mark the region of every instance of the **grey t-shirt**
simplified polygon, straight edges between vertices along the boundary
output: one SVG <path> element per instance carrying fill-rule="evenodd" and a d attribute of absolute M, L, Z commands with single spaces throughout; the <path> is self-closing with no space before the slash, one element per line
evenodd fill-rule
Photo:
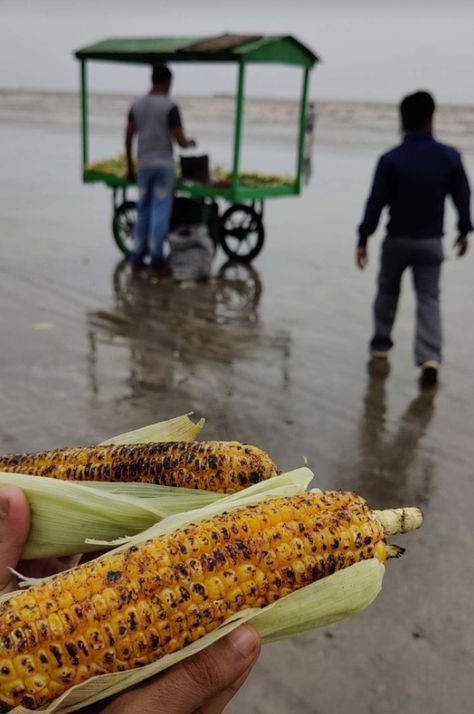
<path fill-rule="evenodd" d="M 178 106 L 165 94 L 152 92 L 135 101 L 131 107 L 129 116 L 134 121 L 138 134 L 138 164 L 140 168 L 150 168 L 165 163 L 173 163 L 173 151 L 171 130 L 181 126 L 181 120 Z"/>

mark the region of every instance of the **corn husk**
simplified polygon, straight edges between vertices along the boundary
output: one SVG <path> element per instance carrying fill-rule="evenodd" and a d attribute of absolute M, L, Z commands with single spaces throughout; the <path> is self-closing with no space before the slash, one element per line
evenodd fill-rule
<path fill-rule="evenodd" d="M 108 549 L 115 553 L 126 549 L 135 544 L 139 544 L 148 539 L 155 538 L 180 528 L 191 522 L 196 523 L 223 512 L 227 511 L 266 499 L 294 495 L 304 492 L 312 479 L 314 474 L 308 469 L 304 467 L 256 484 L 238 493 L 226 496 L 221 494 L 221 498 L 203 507 L 199 507 L 193 510 L 183 511 L 167 517 L 158 522 L 155 517 L 152 526 L 134 535 L 120 536 L 111 540 L 85 537 L 83 546 L 89 551 Z M 23 578 L 20 574 L 22 588 L 45 581 L 49 578 Z M 0 604 L 11 597 L 11 592 L 0 597 Z M 62 538 L 67 536 L 66 529 L 63 525 Z M 149 502 L 138 501 L 138 506 Z"/>
<path fill-rule="evenodd" d="M 297 634 L 316 627 L 325 626 L 365 608 L 374 600 L 381 588 L 385 568 L 377 560 L 371 559 L 354 565 L 303 588 L 262 609 L 247 609 L 229 619 L 216 630 L 178 652 L 168 655 L 153 663 L 127 672 L 121 672 L 98 676 L 72 688 L 43 710 L 47 714 L 64 714 L 89 705 L 133 686 L 200 651 L 245 622 L 250 622 L 260 633 L 264 642 L 268 642 Z M 179 514 L 168 518 L 139 535 L 133 537 L 128 544 L 119 546 L 112 552 L 120 552 L 133 543 L 138 544 L 146 540 L 213 516 L 224 511 L 228 511 L 266 499 L 301 493 L 306 490 L 313 475 L 306 467 L 259 484 L 188 514 Z M 13 710 L 14 714 L 28 714 L 29 710 L 20 706 Z M 11 594 L 1 599 L 8 599 Z"/>
<path fill-rule="evenodd" d="M 196 424 L 189 419 L 189 415 L 184 415 L 160 422 L 121 434 L 101 442 L 101 445 L 116 444 L 129 444 L 159 442 L 176 441 L 192 441 L 196 440 L 206 421 L 202 417 Z"/>
<path fill-rule="evenodd" d="M 70 482 L 37 476 L 0 472 L 0 485 L 14 485 L 23 490 L 30 504 L 32 516 L 32 523 L 28 539 L 22 552 L 22 559 L 30 559 L 65 556 L 95 550 L 94 546 L 85 542 L 87 537 L 108 541 L 138 533 L 170 515 L 199 508 L 222 498 L 222 494 L 147 484 L 100 484 L 92 482 Z M 104 442 L 119 444 L 195 440 L 204 424 L 203 418 L 196 424 L 186 415 L 117 436 Z"/>
<path fill-rule="evenodd" d="M 14 485 L 22 490 L 28 499 L 32 515 L 31 526 L 27 542 L 23 548 L 21 558 L 28 559 L 59 557 L 98 550 L 93 543 L 88 543 L 86 539 L 90 537 L 105 543 L 141 532 L 171 514 L 192 510 L 219 500 L 223 494 L 175 488 L 171 494 L 167 487 L 153 486 L 153 490 L 145 488 L 137 495 L 130 495 L 127 483 L 115 491 L 93 485 L 86 485 L 35 476 L 0 472 L 0 485 Z M 143 488 L 149 484 L 137 484 Z M 160 488 L 167 489 L 161 494 Z"/>

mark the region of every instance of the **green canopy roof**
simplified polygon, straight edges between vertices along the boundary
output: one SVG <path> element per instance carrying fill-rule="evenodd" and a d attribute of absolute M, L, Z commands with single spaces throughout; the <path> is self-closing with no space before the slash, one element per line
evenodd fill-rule
<path fill-rule="evenodd" d="M 307 47 L 291 36 L 272 36 L 224 34 L 219 36 L 202 37 L 110 38 L 77 50 L 75 55 L 78 59 L 150 64 L 158 62 L 244 62 L 288 64 L 312 68 L 319 58 Z"/>

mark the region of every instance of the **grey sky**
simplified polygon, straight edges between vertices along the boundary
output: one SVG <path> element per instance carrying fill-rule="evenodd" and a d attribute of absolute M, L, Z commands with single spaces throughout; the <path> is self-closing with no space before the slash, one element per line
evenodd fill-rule
<path fill-rule="evenodd" d="M 313 48 L 324 59 L 313 78 L 312 95 L 317 98 L 397 101 L 402 94 L 420 87 L 432 90 L 440 102 L 474 104 L 474 8 L 472 3 L 455 0 L 400 0 L 395 3 L 384 0 L 0 0 L 0 88 L 71 90 L 77 89 L 78 70 L 71 53 L 74 49 L 108 36 L 205 35 L 229 31 L 293 34 Z M 203 94 L 234 91 L 234 73 L 227 67 L 178 67 L 174 92 L 184 94 Z M 90 74 L 92 90 L 141 92 L 149 78 L 144 69 L 94 63 Z M 248 80 L 248 94 L 270 96 L 295 96 L 295 71 L 253 67 Z"/>

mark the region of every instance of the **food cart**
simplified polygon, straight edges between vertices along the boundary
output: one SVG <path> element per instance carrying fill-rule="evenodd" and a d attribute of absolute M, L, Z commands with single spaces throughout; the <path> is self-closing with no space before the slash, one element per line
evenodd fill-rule
<path fill-rule="evenodd" d="M 202 203 L 212 235 L 230 258 L 251 261 L 262 249 L 265 235 L 263 219 L 264 201 L 269 198 L 300 195 L 302 186 L 307 101 L 310 72 L 319 59 L 313 52 L 292 36 L 274 36 L 225 34 L 213 37 L 189 38 L 167 37 L 107 39 L 76 51 L 75 55 L 80 64 L 82 137 L 82 178 L 85 183 L 103 183 L 113 190 L 113 235 L 118 246 L 127 256 L 131 248 L 133 227 L 136 216 L 136 202 L 129 199 L 127 191 L 131 185 L 122 169 L 113 170 L 89 164 L 89 139 L 87 70 L 89 62 L 94 61 L 153 65 L 157 63 L 233 63 L 237 65 L 237 84 L 231 170 L 225 180 L 219 179 L 202 182 L 178 178 L 176 190 L 178 195 L 186 196 Z M 295 176 L 287 178 L 255 174 L 250 178 L 240 172 L 240 164 L 246 71 L 248 64 L 276 64 L 302 67 L 302 80 L 298 119 L 299 123 L 296 148 Z"/>

